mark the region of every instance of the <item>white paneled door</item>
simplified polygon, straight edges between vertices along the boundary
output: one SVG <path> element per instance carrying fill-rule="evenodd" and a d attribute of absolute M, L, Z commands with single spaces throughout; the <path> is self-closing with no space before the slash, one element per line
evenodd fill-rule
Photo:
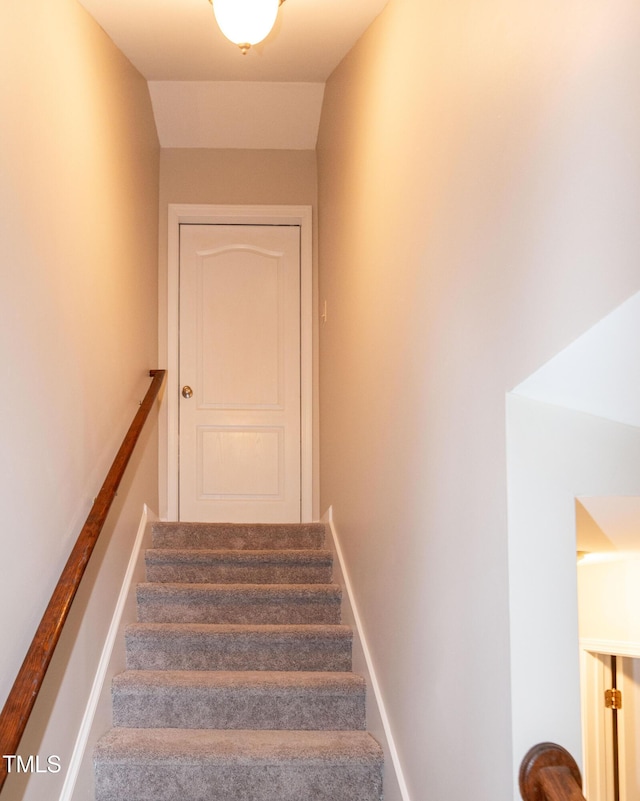
<path fill-rule="evenodd" d="M 247 522 L 298 522 L 301 518 L 301 462 L 300 227 L 295 225 L 184 225 L 180 226 L 179 372 L 180 376 L 179 449 L 179 516 L 181 520 Z"/>

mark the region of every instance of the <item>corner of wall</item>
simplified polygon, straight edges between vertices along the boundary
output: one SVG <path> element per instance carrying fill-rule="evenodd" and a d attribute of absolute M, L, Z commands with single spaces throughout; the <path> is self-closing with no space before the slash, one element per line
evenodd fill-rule
<path fill-rule="evenodd" d="M 367 728 L 382 746 L 385 758 L 384 791 L 385 801 L 411 801 L 403 773 L 402 767 L 370 650 L 364 632 L 357 604 L 337 530 L 333 520 L 333 511 L 330 505 L 321 518 L 321 522 L 325 523 L 327 535 L 326 545 L 334 553 L 333 579 L 343 588 L 342 611 L 342 621 L 353 628 L 353 669 L 365 678 L 367 686 L 366 706 Z"/>

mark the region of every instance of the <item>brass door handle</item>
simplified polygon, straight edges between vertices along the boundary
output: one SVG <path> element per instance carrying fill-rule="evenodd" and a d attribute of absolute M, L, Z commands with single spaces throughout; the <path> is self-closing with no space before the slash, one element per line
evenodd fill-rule
<path fill-rule="evenodd" d="M 191 387 L 187 385 L 185 385 L 182 389 L 182 396 L 186 399 L 190 399 L 193 395 L 193 391 Z"/>

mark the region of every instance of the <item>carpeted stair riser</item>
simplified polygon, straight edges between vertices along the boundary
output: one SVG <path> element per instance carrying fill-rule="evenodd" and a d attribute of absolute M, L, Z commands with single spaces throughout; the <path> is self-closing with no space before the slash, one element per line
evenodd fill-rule
<path fill-rule="evenodd" d="M 179 549 L 163 549 L 148 549 L 145 556 L 147 581 L 155 582 L 290 584 L 330 583 L 332 572 L 332 554 L 325 550 L 258 550 L 250 551 Z"/>
<path fill-rule="evenodd" d="M 282 672 L 128 671 L 113 678 L 113 721 L 116 726 L 136 728 L 153 728 L 325 730 L 361 730 L 365 728 L 365 686 L 362 678 L 351 673 L 297 672 Z"/>
<path fill-rule="evenodd" d="M 152 548 L 201 549 L 220 550 L 226 549 L 241 550 L 279 550 L 320 549 L 324 546 L 325 536 L 324 524 L 218 524 L 172 523 L 157 522 L 152 525 Z"/>
<path fill-rule="evenodd" d="M 340 624 L 341 589 L 336 585 L 219 585 L 161 584 L 145 583 L 137 586 L 138 618 L 139 622 L 182 623 L 252 624 Z"/>
<path fill-rule="evenodd" d="M 96 754 L 96 798 L 101 801 L 379 801 L 382 797 L 382 754 L 377 742 L 364 732 L 238 731 L 164 729 L 114 729 L 98 743 Z"/>
<path fill-rule="evenodd" d="M 351 671 L 352 633 L 350 627 L 334 625 L 326 626 L 318 624 L 305 626 L 190 624 L 139 623 L 128 626 L 126 632 L 127 668 L 153 670 L 274 670 Z"/>

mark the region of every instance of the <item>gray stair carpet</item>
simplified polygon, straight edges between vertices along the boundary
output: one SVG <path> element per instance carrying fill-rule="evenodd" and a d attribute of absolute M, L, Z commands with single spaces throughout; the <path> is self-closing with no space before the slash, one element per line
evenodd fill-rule
<path fill-rule="evenodd" d="M 341 587 L 331 583 L 332 555 L 325 547 L 324 524 L 235 524 L 157 523 L 153 525 L 152 546 L 145 555 L 147 581 L 137 586 L 138 622 L 126 628 L 127 670 L 112 680 L 113 728 L 99 741 L 95 753 L 96 801 L 383 801 L 383 756 L 379 744 L 366 732 L 364 679 L 351 671 L 352 629 L 340 623 Z"/>

